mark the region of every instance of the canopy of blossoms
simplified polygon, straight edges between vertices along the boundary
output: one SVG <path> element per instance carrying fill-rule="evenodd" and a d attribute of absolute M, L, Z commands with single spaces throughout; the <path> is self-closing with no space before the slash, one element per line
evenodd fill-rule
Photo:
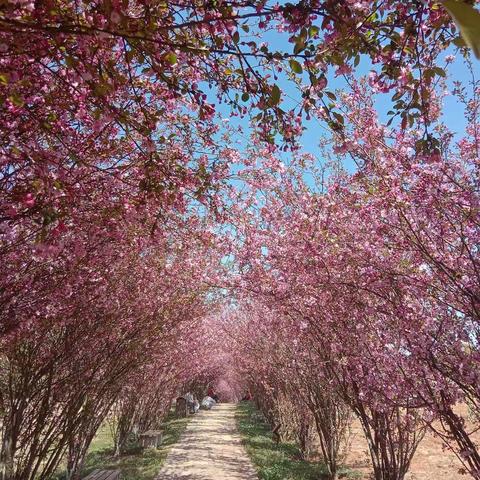
<path fill-rule="evenodd" d="M 116 417 L 115 448 L 119 455 L 133 427 L 147 429 L 159 424 L 176 396 L 189 390 L 205 391 L 212 385 L 225 398 L 237 400 L 249 390 L 274 429 L 306 446 L 310 424 L 314 427 L 331 479 L 337 478 L 349 422 L 356 415 L 367 435 L 375 480 L 403 480 L 426 429 L 434 429 L 472 478 L 480 478 L 480 453 L 471 433 L 479 423 L 480 199 L 480 86 L 475 74 L 479 49 L 478 1 L 306 0 L 291 2 L 258 1 L 8 0 L 0 4 L 0 438 L 0 469 L 5 480 L 49 479 L 63 462 L 71 479 L 78 478 L 90 443 L 106 417 Z M 304 153 L 301 137 L 310 121 L 318 125 L 318 159 Z M 466 128 L 460 132 L 447 120 L 446 95 L 463 108 Z M 473 415 L 467 424 L 454 407 L 466 402 Z M 471 76 L 456 80 L 455 70 L 460 62 Z"/>

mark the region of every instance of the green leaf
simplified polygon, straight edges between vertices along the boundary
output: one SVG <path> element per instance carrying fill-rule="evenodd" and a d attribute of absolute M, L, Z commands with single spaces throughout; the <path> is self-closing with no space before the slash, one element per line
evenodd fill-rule
<path fill-rule="evenodd" d="M 129 50 L 127 50 L 125 54 L 126 61 L 129 63 L 134 59 L 135 55 L 135 50 L 131 49 Z"/>
<path fill-rule="evenodd" d="M 177 57 L 175 53 L 173 52 L 168 52 L 164 57 L 165 60 L 171 65 L 175 65 L 177 62 Z"/>
<path fill-rule="evenodd" d="M 240 40 L 240 36 L 238 30 L 237 31 L 236 30 L 232 36 L 233 42 L 236 44 L 238 44 L 239 40 Z"/>
<path fill-rule="evenodd" d="M 22 107 L 24 105 L 24 101 L 22 97 L 17 93 L 15 93 L 8 97 L 11 102 L 16 106 L 18 107 Z"/>
<path fill-rule="evenodd" d="M 100 97 L 104 96 L 109 92 L 109 88 L 108 84 L 101 82 L 103 83 L 98 83 L 94 85 L 94 92 L 96 96 Z"/>
<path fill-rule="evenodd" d="M 461 1 L 451 0 L 443 0 L 443 4 L 457 25 L 466 44 L 472 49 L 477 59 L 480 59 L 480 13 L 470 5 Z"/>
<path fill-rule="evenodd" d="M 313 37 L 319 33 L 319 27 L 313 25 L 309 27 L 308 32 L 310 37 Z"/>
<path fill-rule="evenodd" d="M 457 36 L 452 42 L 454 45 L 460 48 L 466 47 L 466 43 L 465 42 L 461 36 Z"/>
<path fill-rule="evenodd" d="M 344 117 L 340 114 L 336 112 L 333 112 L 333 115 L 338 122 L 339 124 L 344 125 Z"/>
<path fill-rule="evenodd" d="M 291 68 L 294 73 L 299 74 L 303 73 L 303 69 L 300 63 L 294 59 L 291 59 L 289 62 Z"/>
<path fill-rule="evenodd" d="M 75 67 L 77 62 L 76 61 L 74 58 L 68 55 L 67 55 L 65 59 L 65 62 L 68 67 L 71 68 Z"/>
<path fill-rule="evenodd" d="M 446 77 L 446 71 L 439 67 L 434 67 L 433 70 L 438 76 L 442 77 Z"/>
<path fill-rule="evenodd" d="M 241 97 L 242 101 L 246 102 L 247 101 L 249 100 L 250 96 L 247 92 L 244 92 Z"/>
<path fill-rule="evenodd" d="M 273 106 L 277 105 L 280 101 L 281 95 L 281 93 L 280 89 L 277 84 L 273 85 L 270 95 L 270 101 L 272 105 Z"/>
<path fill-rule="evenodd" d="M 301 37 L 297 37 L 295 41 L 294 50 L 294 54 L 296 55 L 300 53 L 300 52 L 304 50 L 306 45 L 304 40 Z"/>

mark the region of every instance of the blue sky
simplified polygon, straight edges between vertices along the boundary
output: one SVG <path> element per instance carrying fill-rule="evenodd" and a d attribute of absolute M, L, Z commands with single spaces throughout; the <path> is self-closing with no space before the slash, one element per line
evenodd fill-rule
<path fill-rule="evenodd" d="M 313 117 L 310 121 L 304 120 L 305 130 L 300 140 L 302 146 L 301 151 L 310 153 L 318 158 L 320 154 L 318 146 L 320 137 L 329 134 L 328 127 Z M 463 134 L 466 124 L 463 106 L 451 95 L 444 98 L 444 121 L 451 130 L 459 137 Z M 447 69 L 447 83 L 449 87 L 453 86 L 453 81 L 460 81 L 466 85 L 471 81 L 470 74 L 460 53 L 457 51 L 455 60 Z M 223 119 L 229 118 L 230 124 L 243 126 L 244 134 L 235 147 L 242 150 L 248 143 L 251 130 L 247 119 L 230 118 L 230 106 L 217 104 L 217 110 Z M 280 76 L 277 83 L 282 91 L 282 101 L 286 108 L 294 106 L 300 99 L 300 93 L 294 84 L 285 77 Z M 293 47 L 287 40 L 287 36 L 271 30 L 261 34 L 259 38 L 255 38 L 256 42 L 265 41 L 274 49 L 285 51 L 291 51 Z M 386 122 L 389 118 L 387 112 L 392 109 L 392 93 L 377 95 L 375 104 L 381 119 Z M 328 77 L 329 82 L 327 89 L 333 91 L 347 87 L 343 77 L 335 77 L 333 70 Z M 355 72 L 356 77 L 368 75 L 372 67 L 368 60 L 362 59 Z M 343 166 L 350 171 L 354 171 L 356 165 L 347 161 Z M 451 50 L 445 52 L 441 58 L 439 66 L 444 67 L 444 59 L 446 55 L 455 53 Z M 216 104 L 216 92 L 212 90 L 209 96 L 209 101 Z M 480 62 L 473 58 L 474 67 L 480 74 Z M 289 154 L 281 154 L 283 159 Z"/>

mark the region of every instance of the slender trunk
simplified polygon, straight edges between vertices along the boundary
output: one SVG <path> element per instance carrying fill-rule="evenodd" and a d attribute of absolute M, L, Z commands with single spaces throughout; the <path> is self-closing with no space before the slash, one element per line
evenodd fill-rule
<path fill-rule="evenodd" d="M 471 439 L 464 427 L 462 419 L 457 415 L 453 411 L 449 406 L 442 411 L 442 417 L 447 425 L 449 432 L 455 440 L 459 448 L 461 460 L 468 469 L 473 478 L 480 479 L 480 457 L 477 446 Z"/>
<path fill-rule="evenodd" d="M 4 432 L 2 440 L 2 445 L 0 455 L 0 476 L 1 480 L 12 480 L 14 473 L 14 441 L 8 430 Z"/>
<path fill-rule="evenodd" d="M 18 436 L 23 409 L 13 407 L 12 410 L 6 419 L 4 418 L 3 422 L 2 443 L 0 451 L 0 469 L 1 473 L 0 476 L 1 480 L 14 480 L 16 475 L 15 468 L 15 453 L 17 449 Z"/>

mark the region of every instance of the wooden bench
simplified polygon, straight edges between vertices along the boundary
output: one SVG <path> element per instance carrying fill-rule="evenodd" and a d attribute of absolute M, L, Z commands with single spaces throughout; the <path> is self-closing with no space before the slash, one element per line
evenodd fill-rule
<path fill-rule="evenodd" d="M 157 448 L 161 444 L 162 438 L 162 430 L 149 430 L 139 435 L 139 439 L 140 445 L 144 448 L 152 447 Z"/>
<path fill-rule="evenodd" d="M 82 480 L 120 480 L 121 478 L 121 474 L 120 470 L 102 470 L 96 469 L 98 470 L 95 470 Z"/>

